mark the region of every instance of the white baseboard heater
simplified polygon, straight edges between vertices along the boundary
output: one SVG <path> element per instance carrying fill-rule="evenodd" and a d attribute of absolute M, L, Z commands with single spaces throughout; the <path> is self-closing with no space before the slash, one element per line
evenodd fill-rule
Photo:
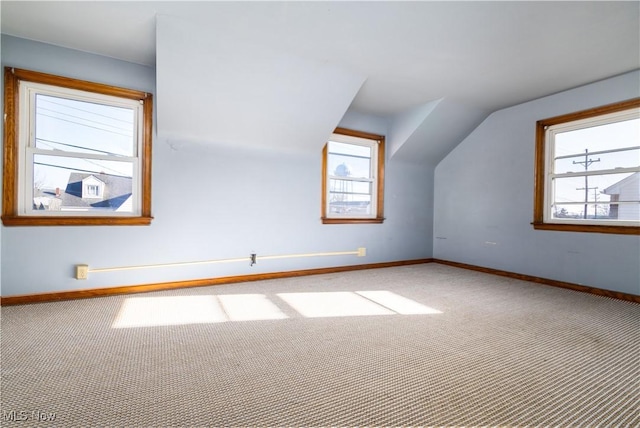
<path fill-rule="evenodd" d="M 248 258 L 247 257 L 227 259 L 207 260 L 203 261 L 183 262 L 143 265 L 102 268 L 92 268 L 86 264 L 80 264 L 76 265 L 75 278 L 81 280 L 87 279 L 89 273 L 95 273 L 158 268 L 212 264 L 223 263 L 249 262 L 251 267 L 261 260 L 268 260 L 294 258 L 330 256 L 349 255 L 355 255 L 359 257 L 366 257 L 366 248 L 361 247 L 354 251 L 323 252 L 313 253 L 259 256 L 255 253 L 250 254 Z"/>

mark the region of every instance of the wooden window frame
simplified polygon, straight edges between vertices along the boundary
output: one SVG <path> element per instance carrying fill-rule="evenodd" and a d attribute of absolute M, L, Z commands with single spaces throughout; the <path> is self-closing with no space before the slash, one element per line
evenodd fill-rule
<path fill-rule="evenodd" d="M 321 219 L 323 224 L 380 224 L 384 222 L 384 180 L 385 158 L 385 136 L 338 127 L 334 131 L 335 134 L 350 136 L 376 141 L 378 143 L 377 147 L 376 186 L 376 212 L 374 217 L 355 217 L 351 218 L 345 217 L 341 218 L 329 217 L 326 216 L 328 205 L 327 200 L 328 172 L 328 144 L 325 144 L 322 154 L 322 186 Z"/>
<path fill-rule="evenodd" d="M 546 230 L 572 232 L 605 233 L 612 234 L 640 235 L 640 226 L 593 224 L 566 224 L 545 222 L 544 217 L 545 207 L 545 195 L 547 155 L 546 129 L 550 126 L 596 117 L 640 107 L 640 97 L 629 100 L 554 117 L 537 121 L 536 126 L 535 166 L 534 189 L 534 219 L 532 223 L 535 230 Z"/>
<path fill-rule="evenodd" d="M 153 97 L 150 93 L 32 71 L 9 67 L 5 67 L 4 80 L 4 107 L 5 111 L 4 130 L 3 191 L 2 221 L 5 226 L 62 226 L 105 225 L 149 225 L 152 219 L 151 212 L 151 160 Z M 141 159 L 139 175 L 140 185 L 140 214 L 129 216 L 44 216 L 23 215 L 19 212 L 18 187 L 20 170 L 19 159 L 20 144 L 19 139 L 19 85 L 21 81 L 38 83 L 140 101 L 143 105 L 143 114 L 141 150 L 138 155 Z"/>

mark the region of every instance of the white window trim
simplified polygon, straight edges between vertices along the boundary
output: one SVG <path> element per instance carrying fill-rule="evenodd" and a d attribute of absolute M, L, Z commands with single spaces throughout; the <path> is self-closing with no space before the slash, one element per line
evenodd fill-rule
<path fill-rule="evenodd" d="M 18 215 L 35 217 L 52 216 L 58 217 L 82 215 L 88 217 L 128 217 L 141 215 L 141 203 L 142 193 L 140 176 L 143 135 L 143 104 L 138 100 L 128 99 L 114 96 L 28 81 L 19 81 L 19 105 L 18 154 L 19 170 L 23 172 L 18 177 Z M 34 195 L 33 174 L 34 155 L 58 156 L 66 158 L 77 158 L 126 162 L 131 163 L 133 168 L 132 191 L 134 195 L 131 212 L 122 212 L 96 209 L 91 211 L 72 209 L 59 211 L 33 210 Z M 41 94 L 70 99 L 133 109 L 135 111 L 134 118 L 134 156 L 128 157 L 66 151 L 62 152 L 35 148 L 35 98 L 37 94 Z"/>

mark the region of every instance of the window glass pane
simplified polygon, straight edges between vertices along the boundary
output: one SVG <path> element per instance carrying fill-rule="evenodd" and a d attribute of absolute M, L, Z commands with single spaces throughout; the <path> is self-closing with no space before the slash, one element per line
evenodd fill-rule
<path fill-rule="evenodd" d="M 330 175 L 342 177 L 371 178 L 371 147 L 335 142 L 329 142 L 328 149 L 329 149 L 328 160 L 328 171 Z"/>
<path fill-rule="evenodd" d="M 129 162 L 112 161 L 56 156 L 34 155 L 33 178 L 33 209 L 39 210 L 80 211 L 108 211 L 133 212 L 132 194 L 133 190 L 133 164 Z"/>
<path fill-rule="evenodd" d="M 104 154 L 120 156 L 136 156 L 136 147 L 134 131 L 135 120 L 135 109 L 119 107 L 40 94 L 36 94 L 35 133 L 35 146 L 40 149 L 49 150 L 57 150 L 80 153 Z"/>
<path fill-rule="evenodd" d="M 584 205 L 580 205 L 580 209 L 576 209 L 576 205 L 564 204 L 557 204 L 553 206 L 552 219 L 579 220 L 597 220 L 626 221 L 640 221 L 640 203 L 612 203 L 587 204 L 587 217 L 584 216 Z"/>
<path fill-rule="evenodd" d="M 602 153 L 594 156 L 584 152 L 569 158 L 555 159 L 554 173 L 559 174 L 570 172 L 594 171 L 603 170 L 609 170 L 617 168 L 623 168 L 636 167 L 640 166 L 640 149 L 629 149 L 622 151 L 618 151 L 610 153 Z"/>
<path fill-rule="evenodd" d="M 590 153 L 610 150 L 627 149 L 640 146 L 640 119 L 634 119 L 614 123 L 565 132 L 557 133 L 555 137 L 555 150 L 554 157 L 573 156 L 567 159 L 555 159 L 555 173 L 599 170 L 612 169 L 619 167 L 632 167 L 640 165 L 640 151 L 636 149 L 619 151 L 604 154 L 590 155 Z"/>
<path fill-rule="evenodd" d="M 565 216 L 580 216 L 584 218 L 585 205 L 602 203 L 625 202 L 640 202 L 640 172 L 632 174 L 612 174 L 580 177 L 558 178 L 554 180 L 554 207 L 551 212 L 557 212 L 560 206 L 566 210 Z M 591 214 L 596 209 L 592 206 Z"/>
<path fill-rule="evenodd" d="M 331 179 L 330 184 L 329 205 L 331 213 L 371 214 L 371 194 L 372 184 L 368 182 L 356 182 L 349 180 L 341 180 Z"/>

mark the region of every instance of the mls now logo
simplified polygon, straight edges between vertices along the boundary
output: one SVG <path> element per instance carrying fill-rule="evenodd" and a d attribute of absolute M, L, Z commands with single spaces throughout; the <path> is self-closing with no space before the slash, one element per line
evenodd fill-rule
<path fill-rule="evenodd" d="M 6 421 L 12 421 L 10 422 L 19 421 L 25 421 L 29 419 L 29 412 L 25 411 L 18 411 L 13 410 L 9 411 L 3 411 L 3 420 Z"/>
<path fill-rule="evenodd" d="M 35 410 L 30 412 L 26 411 L 15 411 L 17 410 L 5 411 L 3 409 L 2 420 L 8 422 L 18 422 L 32 420 L 41 422 L 46 421 L 50 422 L 56 420 L 56 414 L 51 412 L 44 412 L 39 410 Z"/>

